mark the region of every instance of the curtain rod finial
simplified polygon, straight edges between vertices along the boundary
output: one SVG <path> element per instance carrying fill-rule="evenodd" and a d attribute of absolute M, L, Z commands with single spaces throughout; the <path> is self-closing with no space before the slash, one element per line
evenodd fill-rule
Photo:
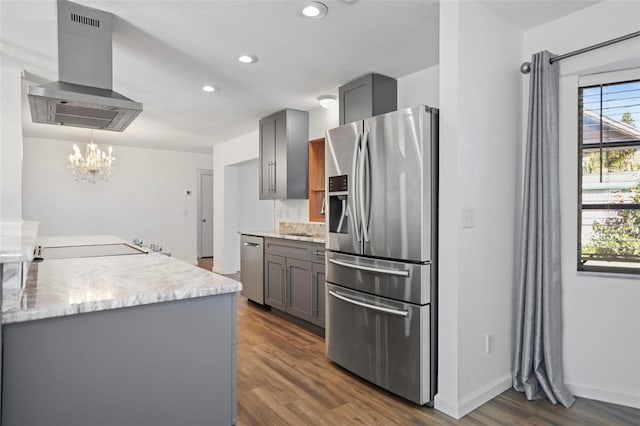
<path fill-rule="evenodd" d="M 531 62 L 523 62 L 520 67 L 520 69 L 521 73 L 525 74 L 529 74 L 531 70 Z"/>

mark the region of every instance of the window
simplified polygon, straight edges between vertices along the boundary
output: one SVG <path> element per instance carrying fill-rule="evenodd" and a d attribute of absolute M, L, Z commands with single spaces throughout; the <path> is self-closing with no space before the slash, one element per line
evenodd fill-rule
<path fill-rule="evenodd" d="M 640 80 L 580 87 L 579 92 L 579 213 L 578 269 L 586 271 L 602 271 L 640 274 Z"/>

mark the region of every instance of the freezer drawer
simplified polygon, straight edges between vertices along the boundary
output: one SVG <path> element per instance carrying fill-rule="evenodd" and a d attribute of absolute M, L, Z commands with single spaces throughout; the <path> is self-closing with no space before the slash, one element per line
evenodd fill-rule
<path fill-rule="evenodd" d="M 263 261 L 264 251 L 263 253 L 264 242 L 262 237 L 251 236 L 247 235 L 241 235 L 241 266 L 240 271 L 242 286 L 241 294 L 249 299 L 264 305 L 264 280 Z"/>
<path fill-rule="evenodd" d="M 418 306 L 369 295 L 326 283 L 327 317 L 326 340 L 328 358 L 343 367 L 361 377 L 379 386 L 420 405 L 430 402 L 434 398 L 430 393 L 430 348 L 429 305 Z"/>
<path fill-rule="evenodd" d="M 383 260 L 326 251 L 327 271 L 326 280 L 331 283 L 372 294 L 417 304 L 423 304 L 430 303 L 431 297 L 431 279 L 432 269 L 430 264 L 417 264 L 395 261 Z"/>

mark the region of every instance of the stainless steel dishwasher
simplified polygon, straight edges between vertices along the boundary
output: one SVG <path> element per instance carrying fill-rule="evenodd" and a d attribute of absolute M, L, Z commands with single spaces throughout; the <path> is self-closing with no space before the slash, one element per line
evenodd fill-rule
<path fill-rule="evenodd" d="M 241 280 L 243 288 L 241 294 L 251 300 L 260 304 L 264 304 L 264 284 L 263 271 L 264 241 L 262 237 L 246 235 L 241 235 L 241 269 L 240 267 Z"/>

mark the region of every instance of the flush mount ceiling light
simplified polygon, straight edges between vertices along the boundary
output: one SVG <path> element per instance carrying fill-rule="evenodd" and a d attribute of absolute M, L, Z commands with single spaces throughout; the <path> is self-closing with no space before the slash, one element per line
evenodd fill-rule
<path fill-rule="evenodd" d="M 322 95 L 317 97 L 317 99 L 322 107 L 326 109 L 329 109 L 335 106 L 337 102 L 337 97 L 334 95 Z"/>
<path fill-rule="evenodd" d="M 326 5 L 320 2 L 314 1 L 309 1 L 311 2 L 306 2 L 301 5 L 298 11 L 299 15 L 307 18 L 314 19 L 318 19 L 323 17 L 327 15 L 328 9 Z"/>
<path fill-rule="evenodd" d="M 257 62 L 259 58 L 255 55 L 251 54 L 244 54 L 237 56 L 237 60 L 242 63 L 247 64 L 255 63 Z"/>
<path fill-rule="evenodd" d="M 204 85 L 202 88 L 203 91 L 209 93 L 214 92 L 219 90 L 220 89 L 211 85 Z"/>

